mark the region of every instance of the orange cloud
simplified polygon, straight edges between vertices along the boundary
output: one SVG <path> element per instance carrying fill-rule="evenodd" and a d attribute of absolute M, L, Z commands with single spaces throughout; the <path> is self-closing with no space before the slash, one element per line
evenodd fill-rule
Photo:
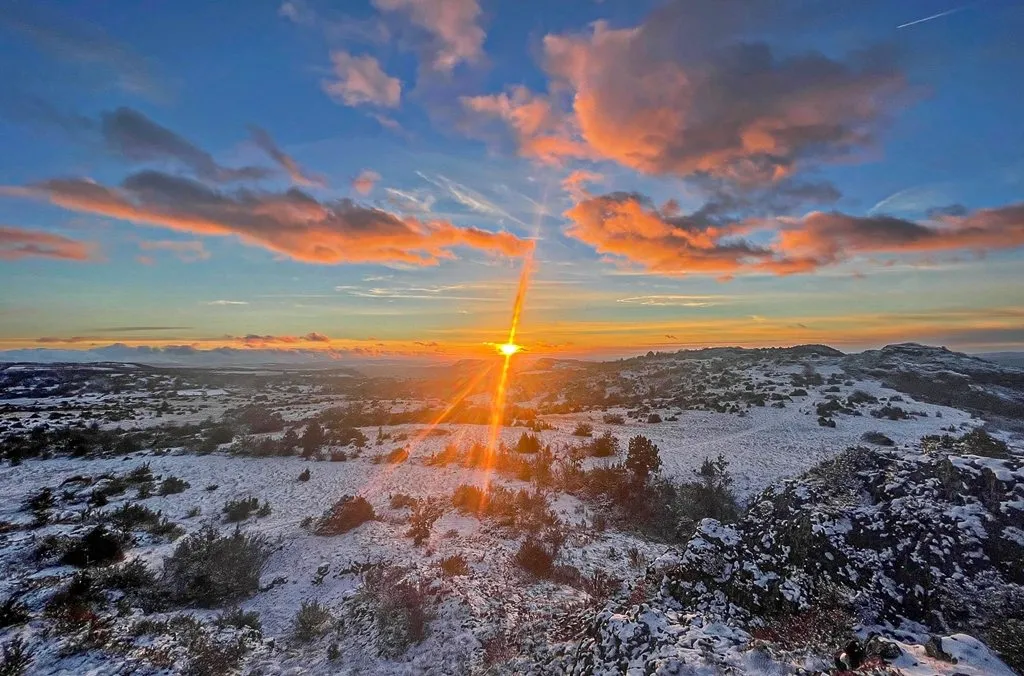
<path fill-rule="evenodd" d="M 0 260 L 15 260 L 33 257 L 80 261 L 93 260 L 95 255 L 95 245 L 55 234 L 17 228 L 0 226 Z"/>
<path fill-rule="evenodd" d="M 404 13 L 411 23 L 426 31 L 428 39 L 422 48 L 430 69 L 449 74 L 460 62 L 475 63 L 483 57 L 483 45 L 486 35 L 478 23 L 481 10 L 477 0 L 373 0 L 374 6 L 383 11 Z"/>
<path fill-rule="evenodd" d="M 980 251 L 1017 248 L 1024 245 L 1024 203 L 980 210 L 964 215 L 939 214 L 933 223 L 919 223 L 887 216 L 856 217 L 834 212 L 812 212 L 801 219 L 789 220 L 779 234 L 779 251 L 790 257 L 814 261 L 817 266 L 845 259 L 857 254 L 917 253 L 961 250 Z"/>
<path fill-rule="evenodd" d="M 466 131 L 476 133 L 476 126 L 490 119 L 501 121 L 511 130 L 514 140 L 522 155 L 548 161 L 563 157 L 583 158 L 589 156 L 590 152 L 586 145 L 573 137 L 573 132 L 566 117 L 553 110 L 551 102 L 545 97 L 534 94 L 524 86 L 511 88 L 510 93 L 460 97 L 460 103 L 470 116 L 464 125 Z"/>
<path fill-rule="evenodd" d="M 919 223 L 886 216 L 857 217 L 835 212 L 813 212 L 802 218 L 734 222 L 710 220 L 701 212 L 681 216 L 674 207 L 658 210 L 644 196 L 628 193 L 616 193 L 582 200 L 564 214 L 572 221 L 565 233 L 593 247 L 598 253 L 634 264 L 650 272 L 665 274 L 704 273 L 727 277 L 740 272 L 767 272 L 783 275 L 809 272 L 863 255 L 906 254 L 951 251 L 986 251 L 1024 247 L 1024 203 L 980 210 L 963 215 L 938 214 L 933 221 Z M 764 233 L 767 244 L 754 244 L 741 237 L 757 232 Z"/>
<path fill-rule="evenodd" d="M 70 210 L 100 215 L 199 235 L 239 237 L 243 241 L 304 262 L 325 264 L 364 262 L 403 263 L 413 265 L 436 265 L 440 259 L 454 258 L 453 248 L 469 247 L 512 256 L 524 255 L 534 244 L 505 232 L 492 232 L 470 227 L 458 227 L 447 221 L 423 221 L 412 218 L 401 218 L 380 209 L 365 207 L 347 199 L 321 202 L 295 188 L 282 193 L 242 189 L 230 192 L 216 190 L 191 179 L 145 170 L 128 177 L 119 188 L 111 188 L 86 179 L 54 179 L 23 188 L 8 189 L 8 193 L 42 198 Z"/>
<path fill-rule="evenodd" d="M 562 187 L 570 196 L 575 201 L 580 201 L 589 196 L 589 192 L 583 187 L 585 183 L 601 181 L 605 178 L 602 174 L 586 170 L 574 170 L 562 182 Z"/>
<path fill-rule="evenodd" d="M 680 2 L 631 29 L 613 29 L 599 21 L 588 35 L 546 35 L 544 42 L 546 68 L 557 84 L 573 93 L 573 112 L 583 138 L 598 154 L 644 173 L 683 175 L 704 172 L 749 184 L 773 182 L 791 174 L 799 163 L 847 156 L 871 143 L 873 130 L 896 95 L 906 88 L 905 80 L 880 50 L 842 62 L 817 53 L 778 58 L 767 44 L 740 43 L 729 31 L 703 38 L 693 37 L 693 17 Z"/>
<path fill-rule="evenodd" d="M 615 193 L 583 200 L 564 213 L 572 222 L 565 233 L 591 246 L 599 253 L 636 264 L 651 272 L 670 274 L 700 273 L 722 275 L 730 275 L 743 268 L 761 265 L 772 260 L 775 254 L 771 249 L 754 245 L 734 238 L 742 231 L 740 227 L 705 225 L 687 221 L 685 217 L 669 217 L 654 207 L 642 196 L 628 193 Z"/>
<path fill-rule="evenodd" d="M 352 182 L 353 188 L 359 193 L 363 195 L 369 194 L 381 177 L 378 173 L 371 170 L 363 170 Z"/>

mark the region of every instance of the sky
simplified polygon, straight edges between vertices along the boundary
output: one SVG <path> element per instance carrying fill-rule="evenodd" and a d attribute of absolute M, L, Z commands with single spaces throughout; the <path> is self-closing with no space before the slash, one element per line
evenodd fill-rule
<path fill-rule="evenodd" d="M 253 0 L 246 3 L 12 0 L 0 7 L 0 345 L 7 355 L 102 348 L 118 356 L 188 354 L 459 358 L 490 353 L 506 336 L 523 265 L 530 275 L 516 341 L 535 355 L 609 356 L 717 345 L 767 346 L 824 343 L 849 351 L 912 340 L 976 353 L 1024 349 L 1024 102 L 1018 81 L 1024 65 L 1024 4 L 1015 0 L 677 0 L 520 0 Z"/>

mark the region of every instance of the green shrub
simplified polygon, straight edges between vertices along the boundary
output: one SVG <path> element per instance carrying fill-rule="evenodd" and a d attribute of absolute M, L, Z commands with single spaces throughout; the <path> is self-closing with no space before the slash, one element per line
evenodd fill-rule
<path fill-rule="evenodd" d="M 0 654 L 0 676 L 21 676 L 26 673 L 34 658 L 33 652 L 22 637 L 16 636 L 4 645 Z"/>
<path fill-rule="evenodd" d="M 316 601 L 303 601 L 294 618 L 292 635 L 297 641 L 305 643 L 311 641 L 326 632 L 328 625 L 333 618 L 328 609 Z"/>
<path fill-rule="evenodd" d="M 247 520 L 251 515 L 255 513 L 260 516 L 266 515 L 259 513 L 265 508 L 268 515 L 270 512 L 269 503 L 265 503 L 262 508 L 259 501 L 255 496 L 238 500 L 233 500 L 226 502 L 222 510 L 226 522 L 233 523 Z"/>
<path fill-rule="evenodd" d="M 158 494 L 162 496 L 166 496 L 183 492 L 189 488 L 190 484 L 186 481 L 177 477 L 169 477 L 160 482 L 158 489 Z"/>
<path fill-rule="evenodd" d="M 574 436 L 587 437 L 592 436 L 593 432 L 593 427 L 590 423 L 584 422 L 578 422 L 572 433 Z"/>
<path fill-rule="evenodd" d="M 100 525 L 95 527 L 80 539 L 74 541 L 64 552 L 60 562 L 64 564 L 82 568 L 87 567 L 107 565 L 119 561 L 124 558 L 124 552 L 125 544 L 123 539 L 108 532 L 104 526 Z"/>
<path fill-rule="evenodd" d="M 539 437 L 534 434 L 528 433 L 523 433 L 520 437 L 516 445 L 515 449 L 517 453 L 530 454 L 537 453 L 541 448 L 541 443 Z"/>
<path fill-rule="evenodd" d="M 610 432 L 605 432 L 599 437 L 590 442 L 587 448 L 588 453 L 593 457 L 609 457 L 617 455 L 619 451 L 619 440 Z"/>
<path fill-rule="evenodd" d="M 238 629 L 249 629 L 257 633 L 262 633 L 262 626 L 259 613 L 255 611 L 245 611 L 236 606 L 218 615 L 216 622 L 217 626 L 222 627 L 232 627 Z"/>
<path fill-rule="evenodd" d="M 173 554 L 164 561 L 163 581 L 173 600 L 186 605 L 194 604 L 203 607 L 216 607 L 251 596 L 259 587 L 259 577 L 270 555 L 270 546 L 265 536 L 245 534 L 237 530 L 233 534 L 222 536 L 212 525 L 207 525 L 178 544 Z"/>

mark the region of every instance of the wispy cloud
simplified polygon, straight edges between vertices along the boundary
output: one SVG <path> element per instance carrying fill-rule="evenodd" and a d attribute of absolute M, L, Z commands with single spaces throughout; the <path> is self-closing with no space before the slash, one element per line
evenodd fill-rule
<path fill-rule="evenodd" d="M 42 53 L 77 67 L 82 67 L 86 82 L 100 72 L 105 80 L 126 92 L 158 99 L 166 95 L 165 89 L 155 78 L 146 59 L 125 45 L 112 39 L 101 29 L 77 17 L 73 20 L 46 9 L 42 3 L 17 3 L 7 2 L 0 6 L 0 27 L 6 27 L 30 39 Z"/>
<path fill-rule="evenodd" d="M 184 262 L 196 262 L 209 259 L 211 254 L 206 250 L 202 241 L 198 240 L 183 241 L 171 240 L 157 240 L 155 241 L 145 241 L 139 242 L 139 248 L 145 251 L 165 251 L 173 253 L 180 260 Z"/>
<path fill-rule="evenodd" d="M 222 299 L 217 299 L 219 300 L 208 301 L 204 304 L 212 306 L 245 306 L 251 304 L 247 301 L 243 301 Z"/>
<path fill-rule="evenodd" d="M 715 306 L 728 302 L 727 297 L 719 296 L 681 295 L 666 294 L 668 295 L 650 295 L 638 296 L 616 299 L 618 303 L 643 305 L 648 306 L 674 306 L 696 308 Z"/>
<path fill-rule="evenodd" d="M 47 258 L 74 261 L 87 261 L 94 260 L 96 256 L 96 244 L 80 241 L 56 234 L 20 228 L 0 226 L 0 259 L 9 261 L 30 258 Z"/>
<path fill-rule="evenodd" d="M 326 179 L 322 176 L 310 173 L 305 170 L 289 155 L 284 152 L 275 142 L 268 132 L 261 128 L 254 125 L 250 127 L 250 133 L 255 143 L 288 174 L 293 183 L 303 186 L 312 187 L 326 187 Z"/>

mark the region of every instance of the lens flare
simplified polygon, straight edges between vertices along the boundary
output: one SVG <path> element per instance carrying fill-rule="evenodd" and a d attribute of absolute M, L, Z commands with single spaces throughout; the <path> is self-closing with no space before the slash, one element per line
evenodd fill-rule
<path fill-rule="evenodd" d="M 498 346 L 498 351 L 505 356 L 509 356 L 513 355 L 522 350 L 521 346 L 511 343 L 506 343 Z"/>

